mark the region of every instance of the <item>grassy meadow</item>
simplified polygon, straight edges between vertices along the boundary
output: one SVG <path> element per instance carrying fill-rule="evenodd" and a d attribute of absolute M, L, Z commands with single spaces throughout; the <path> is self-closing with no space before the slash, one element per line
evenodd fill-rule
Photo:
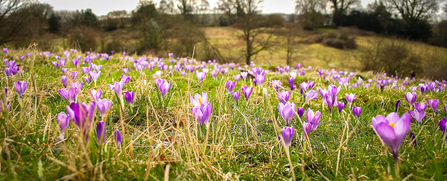
<path fill-rule="evenodd" d="M 222 64 L 187 59 L 163 58 L 129 55 L 118 52 L 114 54 L 82 53 L 72 50 L 50 53 L 34 49 L 20 50 L 8 50 L 0 55 L 4 62 L 0 66 L 2 70 L 15 69 L 10 76 L 1 76 L 0 147 L 0 180 L 291 180 L 445 180 L 447 176 L 447 142 L 439 122 L 446 116 L 445 106 L 446 102 L 445 81 L 432 82 L 391 77 L 381 74 L 327 70 L 328 66 L 313 60 L 323 56 L 337 55 L 341 51 L 316 44 L 302 48 L 311 53 L 301 53 L 306 57 L 302 67 L 291 66 L 289 72 L 277 70 L 284 68 L 280 51 L 273 53 L 270 58 L 262 58 L 250 67 L 242 65 Z M 390 150 L 381 140 L 371 122 L 380 115 L 387 116 L 394 111 L 403 118 L 411 110 L 416 112 L 415 106 L 408 103 L 404 95 L 413 92 L 417 95 L 415 102 L 426 103 L 439 99 L 439 106 L 432 111 L 431 104 L 420 113 L 425 115 L 419 122 L 413 117 L 409 128 L 398 151 L 397 168 Z M 300 118 L 299 111 L 293 110 L 290 125 L 286 125 L 284 117 L 279 107 L 278 91 L 289 91 L 290 97 L 287 104 L 303 108 L 305 114 Z M 213 42 L 223 47 L 228 46 L 228 55 L 233 46 L 242 46 L 233 39 L 223 38 L 225 34 L 211 33 L 220 29 L 206 30 Z M 302 127 L 311 121 L 309 110 L 322 113 L 316 128 L 306 136 Z M 329 89 L 337 87 L 331 112 L 327 102 L 322 99 L 319 89 Z M 289 138 L 282 132 L 286 127 L 294 131 L 289 144 L 283 141 Z M 254 74 L 255 84 L 252 75 L 237 81 L 237 76 L 247 70 Z M 247 99 L 242 91 L 245 85 L 254 89 Z M 126 92 L 134 92 L 133 104 L 128 104 Z M 190 97 L 207 92 L 208 100 L 203 96 L 192 101 Z M 198 80 L 197 72 L 207 72 L 202 82 Z M 355 94 L 355 99 L 349 104 L 345 94 Z M 103 101 L 111 101 L 111 107 L 104 112 Z M 228 81 L 234 81 L 235 85 L 232 91 L 227 90 Z M 346 104 L 340 113 L 335 103 Z M 292 90 L 289 84 L 290 77 L 295 77 L 292 85 L 297 88 Z M 27 82 L 26 89 L 18 85 L 19 80 Z M 361 113 L 353 113 L 353 107 L 362 107 Z M 92 80 L 93 71 L 100 74 L 96 81 Z M 231 95 L 240 91 L 240 97 L 238 101 Z M 209 104 L 211 112 L 205 113 L 204 106 Z M 64 75 L 67 80 L 66 89 L 61 79 Z M 391 127 L 397 130 L 401 124 L 395 123 Z M 103 91 L 101 97 L 91 91 Z M 401 103 L 396 112 L 396 103 L 399 99 Z M 366 42 L 368 38 L 359 38 L 360 42 Z M 71 96 L 62 97 L 64 91 Z M 258 57 L 268 56 L 266 52 Z M 317 98 L 311 99 L 312 92 Z M 116 135 L 119 130 L 121 139 Z"/>

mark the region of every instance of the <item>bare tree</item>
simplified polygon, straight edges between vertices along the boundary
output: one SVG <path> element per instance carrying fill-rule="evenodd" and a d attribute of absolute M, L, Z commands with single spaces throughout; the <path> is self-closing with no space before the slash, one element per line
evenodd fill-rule
<path fill-rule="evenodd" d="M 435 12 L 439 10 L 440 3 L 444 0 L 386 0 L 387 5 L 395 10 L 399 13 L 401 17 L 407 24 L 411 25 L 417 21 L 421 20 L 425 20 L 429 18 L 431 12 Z"/>
<path fill-rule="evenodd" d="M 261 27 L 263 20 L 259 13 L 260 12 L 259 5 L 263 0 L 219 0 L 220 9 L 221 9 L 230 17 L 234 18 L 236 23 L 234 25 L 238 28 L 242 30 L 242 35 L 239 36 L 239 38 L 245 41 L 245 51 L 244 56 L 246 64 L 250 64 L 251 61 L 255 55 L 264 50 L 268 49 L 274 45 L 273 40 L 273 34 L 277 28 L 273 27 Z"/>
<path fill-rule="evenodd" d="M 286 40 L 285 42 L 286 52 L 286 63 L 287 65 L 291 65 L 293 60 L 295 56 L 294 55 L 296 51 L 296 44 L 298 43 L 297 39 L 301 31 L 300 26 L 299 26 L 295 23 L 287 23 L 284 30 L 282 30 L 286 32 L 281 33 L 285 36 Z"/>
<path fill-rule="evenodd" d="M 195 8 L 196 2 L 196 0 L 178 0 L 180 4 L 178 5 L 177 6 L 180 11 L 181 15 L 183 16 L 184 20 L 187 20 L 193 22 L 193 13 Z"/>
<path fill-rule="evenodd" d="M 20 32 L 21 28 L 25 25 L 25 21 L 13 21 L 13 19 L 18 20 L 14 16 L 10 16 L 19 9 L 26 4 L 26 3 L 21 0 L 0 0 L 0 44 L 3 44 L 13 40 L 16 35 Z"/>
<path fill-rule="evenodd" d="M 326 0 L 296 0 L 296 4 L 295 11 L 300 15 L 299 18 L 300 23 L 307 29 L 309 29 L 313 30 L 318 26 L 322 25 L 323 23 L 323 18 L 324 18 L 323 14 L 326 8 L 327 2 Z"/>
<path fill-rule="evenodd" d="M 330 0 L 328 1 L 332 4 L 333 14 L 333 21 L 337 26 L 341 24 L 342 18 L 342 16 L 347 14 L 348 9 L 353 5 L 360 3 L 360 0 Z"/>

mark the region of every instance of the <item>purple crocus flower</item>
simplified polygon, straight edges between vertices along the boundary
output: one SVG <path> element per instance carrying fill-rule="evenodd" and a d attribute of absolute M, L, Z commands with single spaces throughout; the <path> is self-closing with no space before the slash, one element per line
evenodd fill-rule
<path fill-rule="evenodd" d="M 292 144 L 291 143 L 292 139 L 294 135 L 295 130 L 294 130 L 293 126 L 291 127 L 284 127 L 282 131 L 282 136 L 284 140 L 284 142 L 287 148 L 288 147 Z M 280 137 L 279 138 L 280 140 Z"/>
<path fill-rule="evenodd" d="M 97 70 L 92 70 L 94 71 L 90 71 L 90 75 L 94 82 L 95 81 L 96 82 L 99 77 L 101 73 L 101 71 L 97 72 L 95 71 Z"/>
<path fill-rule="evenodd" d="M 79 94 L 79 91 L 81 91 L 83 86 L 83 82 L 75 82 L 74 84 L 72 81 L 70 87 L 75 88 L 76 94 Z"/>
<path fill-rule="evenodd" d="M 233 81 L 228 80 L 226 83 L 226 87 L 229 92 L 231 93 L 233 90 L 235 86 L 235 82 Z"/>
<path fill-rule="evenodd" d="M 159 89 L 160 93 L 161 91 L 162 97 L 163 98 L 165 98 L 166 94 L 167 94 L 171 87 L 171 83 L 169 83 L 164 79 L 156 79 L 156 84 Z"/>
<path fill-rule="evenodd" d="M 297 107 L 297 112 L 300 118 L 301 119 L 304 113 L 304 108 L 302 107 Z"/>
<path fill-rule="evenodd" d="M 395 112 L 397 112 L 400 106 L 401 102 L 401 100 L 400 99 L 396 101 L 395 108 Z"/>
<path fill-rule="evenodd" d="M 420 87 L 421 94 L 423 94 L 428 91 L 428 86 L 424 84 L 421 84 L 419 85 Z"/>
<path fill-rule="evenodd" d="M 70 120 L 70 117 L 64 112 L 60 112 L 57 117 L 57 120 L 62 132 L 63 132 L 68 129 Z"/>
<path fill-rule="evenodd" d="M 256 86 L 261 85 L 264 83 L 265 79 L 265 75 L 264 73 L 262 74 L 257 74 L 255 75 L 255 79 L 253 81 Z"/>
<path fill-rule="evenodd" d="M 129 72 L 129 68 L 123 68 L 122 70 L 124 74 L 128 74 Z"/>
<path fill-rule="evenodd" d="M 308 109 L 306 115 L 306 122 L 303 122 L 303 130 L 304 134 L 306 137 L 307 138 L 309 134 L 310 134 L 312 130 L 314 130 L 318 127 L 320 118 L 321 116 L 321 114 L 318 110 L 314 115 L 314 112 L 310 109 Z"/>
<path fill-rule="evenodd" d="M 98 143 L 101 144 L 105 142 L 106 134 L 106 126 L 104 121 L 99 121 L 96 128 L 96 135 Z"/>
<path fill-rule="evenodd" d="M 23 95 L 27 88 L 27 84 L 29 84 L 25 81 L 17 81 L 19 82 L 14 82 L 14 87 L 16 91 L 19 95 L 19 96 L 21 99 Z"/>
<path fill-rule="evenodd" d="M 346 105 L 342 102 L 339 102 L 337 105 L 339 113 L 342 111 L 345 106 Z"/>
<path fill-rule="evenodd" d="M 121 148 L 122 140 L 122 136 L 119 130 L 117 128 L 114 133 L 114 139 L 116 144 L 119 149 Z"/>
<path fill-rule="evenodd" d="M 349 104 L 352 104 L 353 100 L 355 99 L 356 95 L 351 93 L 349 94 L 346 93 L 345 96 L 346 99 Z"/>
<path fill-rule="evenodd" d="M 444 117 L 444 118 L 439 121 L 439 127 L 442 132 L 446 133 L 447 123 L 447 118 Z"/>
<path fill-rule="evenodd" d="M 4 87 L 5 97 L 7 97 L 8 89 L 8 87 Z"/>
<path fill-rule="evenodd" d="M 274 87 L 276 91 L 279 91 L 279 89 L 282 85 L 281 81 L 277 80 L 272 80 L 271 83 L 273 87 L 273 89 Z"/>
<path fill-rule="evenodd" d="M 63 68 L 61 69 L 62 73 L 64 73 L 65 74 L 68 70 L 68 68 Z"/>
<path fill-rule="evenodd" d="M 77 94 L 75 93 L 77 92 L 75 87 L 70 87 L 72 88 L 59 89 L 59 91 L 58 91 L 61 96 L 65 98 L 65 99 L 71 103 L 75 101 L 76 99 Z"/>
<path fill-rule="evenodd" d="M 428 103 L 434 112 L 436 115 L 438 111 L 437 110 L 437 109 L 439 105 L 439 99 L 431 99 L 427 101 L 429 102 Z"/>
<path fill-rule="evenodd" d="M 352 111 L 355 117 L 356 116 L 358 119 L 362 111 L 362 109 L 363 108 L 354 106 L 352 109 Z"/>
<path fill-rule="evenodd" d="M 242 86 L 242 92 L 244 95 L 246 99 L 247 102 L 253 90 L 253 87 L 247 87 L 246 84 L 243 88 Z"/>
<path fill-rule="evenodd" d="M 284 90 L 280 92 L 277 92 L 277 96 L 280 102 L 284 104 L 289 100 L 291 94 L 290 91 L 284 91 Z"/>
<path fill-rule="evenodd" d="M 306 120 L 308 123 L 312 123 L 313 124 L 315 128 L 313 129 L 317 129 L 316 128 L 319 124 L 320 116 L 321 118 L 321 113 L 318 111 L 315 112 L 315 113 L 309 108 L 306 113 Z"/>
<path fill-rule="evenodd" d="M 236 103 L 239 99 L 241 94 L 240 92 L 234 92 L 233 91 L 232 96 L 236 101 Z"/>
<path fill-rule="evenodd" d="M 403 140 L 410 129 L 411 119 L 410 115 L 408 113 L 404 113 L 401 118 L 397 113 L 393 112 L 386 117 L 379 115 L 372 119 L 372 124 L 375 131 L 383 142 L 389 147 L 392 154 L 397 164 L 398 153 Z"/>
<path fill-rule="evenodd" d="M 206 103 L 208 104 L 202 104 L 201 106 L 197 107 L 193 107 L 192 110 L 193 114 L 198 122 L 201 128 L 203 124 L 208 124 L 210 116 L 212 111 L 212 107 L 210 103 Z"/>
<path fill-rule="evenodd" d="M 302 89 L 304 89 L 302 90 L 306 92 L 310 87 L 311 86 L 309 82 L 311 81 L 307 82 L 304 82 L 299 84 L 301 88 Z"/>
<path fill-rule="evenodd" d="M 68 106 L 66 108 L 67 111 L 70 116 L 70 117 L 81 130 L 87 141 L 89 140 L 88 136 L 88 132 L 90 129 L 90 127 L 94 117 L 96 108 L 96 103 L 97 102 L 93 101 L 88 105 L 84 103 L 72 103 Z"/>
<path fill-rule="evenodd" d="M 92 96 L 95 101 L 101 98 L 102 94 L 102 90 L 100 89 L 99 88 L 97 92 L 95 89 L 91 89 L 90 91 L 90 95 Z"/>
<path fill-rule="evenodd" d="M 331 114 L 332 112 L 332 108 L 335 104 L 333 101 L 332 95 L 331 94 L 327 94 L 325 98 L 323 98 L 327 101 L 325 101 L 327 104 L 330 111 Z"/>
<path fill-rule="evenodd" d="M 240 74 L 236 75 L 233 76 L 236 82 L 237 81 L 238 82 L 240 80 L 241 76 Z"/>
<path fill-rule="evenodd" d="M 310 90 L 310 91 L 306 93 L 306 97 L 304 98 L 306 98 L 306 102 L 307 102 L 313 99 L 317 99 L 318 97 L 318 92 L 314 91 L 315 90 Z"/>
<path fill-rule="evenodd" d="M 114 85 L 109 84 L 110 89 L 115 91 L 115 92 L 118 96 L 119 97 L 121 98 L 122 96 L 122 91 L 124 84 L 121 80 L 121 82 L 118 82 L 114 81 L 113 83 Z"/>
<path fill-rule="evenodd" d="M 9 78 L 12 74 L 12 69 L 8 67 L 6 67 L 5 69 L 5 73 Z"/>
<path fill-rule="evenodd" d="M 131 105 L 133 105 L 134 97 L 134 92 L 125 92 L 124 95 L 124 97 L 127 103 Z"/>
<path fill-rule="evenodd" d="M 407 101 L 410 105 L 413 105 L 417 98 L 417 94 L 415 92 L 409 93 L 411 92 L 407 92 L 405 95 L 405 97 Z"/>
<path fill-rule="evenodd" d="M 191 95 L 190 98 L 190 100 L 194 107 L 199 107 L 203 104 L 207 104 L 208 102 L 208 94 L 206 92 L 202 92 L 202 95 L 196 93 L 194 96 L 194 99 Z"/>
<path fill-rule="evenodd" d="M 248 72 L 241 72 L 240 74 L 243 79 L 246 80 L 247 76 L 248 76 Z"/>
<path fill-rule="evenodd" d="M 416 109 L 414 111 L 408 110 L 408 112 L 414 119 L 420 123 L 421 123 L 422 119 L 426 116 L 426 112 L 425 114 L 424 110 L 420 110 Z"/>
<path fill-rule="evenodd" d="M 312 123 L 305 122 L 301 123 L 303 124 L 303 132 L 306 138 L 307 138 L 310 133 L 311 133 L 313 125 L 312 124 Z"/>
<path fill-rule="evenodd" d="M 284 103 L 279 103 L 278 107 L 278 111 L 285 121 L 288 127 L 295 113 L 296 109 L 296 107 L 294 103 L 286 102 L 288 103 L 282 104 Z"/>
<path fill-rule="evenodd" d="M 83 77 L 84 81 L 88 84 L 90 84 L 92 80 L 92 77 L 89 75 L 85 77 Z"/>
<path fill-rule="evenodd" d="M 423 102 L 419 103 L 418 102 L 414 103 L 414 106 L 415 110 L 422 112 L 424 112 L 427 106 L 427 104 Z"/>
<path fill-rule="evenodd" d="M 62 82 L 64 87 L 66 88 L 67 86 L 67 76 L 62 76 L 61 79 Z"/>
<path fill-rule="evenodd" d="M 206 74 L 207 73 L 203 72 L 196 71 L 196 76 L 200 82 L 201 85 L 203 83 L 201 82 L 205 79 L 206 75 Z"/>
<path fill-rule="evenodd" d="M 75 58 L 75 59 L 72 60 L 73 65 L 76 67 L 78 67 L 78 65 L 82 62 L 80 60 Z"/>
<path fill-rule="evenodd" d="M 78 72 L 76 71 L 72 71 L 70 74 L 70 76 L 72 80 L 76 79 L 77 75 L 78 77 Z"/>
<path fill-rule="evenodd" d="M 81 69 L 84 73 L 85 74 L 89 74 L 91 69 L 90 67 L 82 67 Z"/>
<path fill-rule="evenodd" d="M 110 101 L 106 99 L 98 99 L 97 104 L 97 108 L 103 118 L 104 116 L 107 112 L 108 112 L 112 105 L 112 101 Z"/>
<path fill-rule="evenodd" d="M 292 91 L 296 89 L 296 86 L 294 85 L 295 79 L 293 77 L 289 77 L 288 80 L 289 85 Z"/>

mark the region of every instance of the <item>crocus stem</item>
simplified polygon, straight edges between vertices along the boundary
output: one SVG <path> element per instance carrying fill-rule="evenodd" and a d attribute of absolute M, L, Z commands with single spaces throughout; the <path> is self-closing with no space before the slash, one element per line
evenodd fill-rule
<path fill-rule="evenodd" d="M 393 155 L 395 163 L 395 168 L 396 178 L 400 179 L 398 178 L 400 178 L 399 171 L 398 158 L 397 154 L 395 155 Z"/>
<path fill-rule="evenodd" d="M 293 166 L 292 163 L 289 152 L 289 148 L 290 147 L 286 146 L 285 145 L 284 141 L 283 141 L 285 148 L 286 153 L 289 163 L 292 174 L 292 176 L 293 180 L 297 180 L 296 179 Z"/>
<path fill-rule="evenodd" d="M 208 124 L 205 124 L 206 133 L 205 140 L 203 144 L 204 148 L 203 146 L 203 153 L 205 154 L 206 149 L 207 145 L 209 132 L 209 128 Z"/>

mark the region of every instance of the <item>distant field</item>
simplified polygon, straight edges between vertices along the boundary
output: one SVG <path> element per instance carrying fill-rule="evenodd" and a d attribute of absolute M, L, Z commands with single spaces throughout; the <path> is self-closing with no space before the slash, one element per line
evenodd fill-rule
<path fill-rule="evenodd" d="M 295 49 L 293 65 L 297 63 L 301 63 L 305 66 L 313 66 L 317 68 L 319 67 L 324 69 L 331 68 L 336 68 L 350 70 L 357 70 L 360 66 L 359 59 L 365 49 L 369 48 L 378 41 L 391 41 L 392 39 L 375 36 L 356 36 L 356 41 L 358 48 L 354 50 L 342 50 L 325 46 L 321 44 L 297 44 Z M 243 63 L 243 52 L 245 49 L 245 45 L 243 41 L 236 36 L 240 31 L 234 28 L 228 27 L 210 27 L 208 28 L 204 28 L 206 35 L 212 44 L 218 47 L 222 55 L 234 60 L 241 60 Z M 267 64 L 266 63 L 271 62 L 274 64 L 282 65 L 286 63 L 286 51 L 285 46 L 281 44 L 269 50 L 264 51 L 255 57 L 254 62 Z M 399 42 L 404 41 L 414 48 L 418 53 L 423 54 L 430 52 L 435 52 L 447 55 L 447 49 L 445 48 L 437 47 L 418 42 L 403 40 L 394 40 Z M 334 33 L 338 30 L 332 29 L 321 29 L 316 32 L 319 33 Z M 274 37 L 280 42 L 285 41 L 283 37 Z M 300 37 L 301 39 L 305 39 L 307 37 Z"/>

